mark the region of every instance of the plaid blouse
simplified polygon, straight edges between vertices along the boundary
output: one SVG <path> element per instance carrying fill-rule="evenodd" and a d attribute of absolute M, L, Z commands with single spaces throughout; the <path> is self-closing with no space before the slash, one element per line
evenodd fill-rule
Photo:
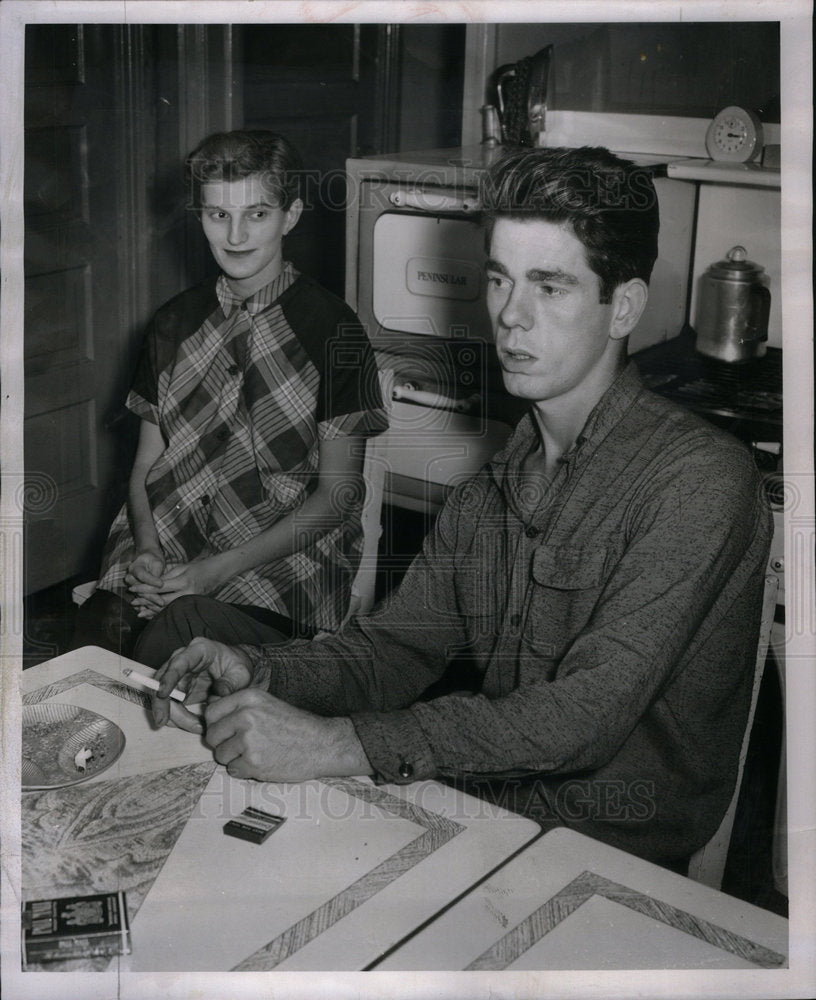
<path fill-rule="evenodd" d="M 157 312 L 149 328 L 126 404 L 135 414 L 159 426 L 167 446 L 146 476 L 146 491 L 167 562 L 184 562 L 237 547 L 298 509 L 317 484 L 320 441 L 345 436 L 372 437 L 388 427 L 373 352 L 360 322 L 347 305 L 287 263 L 278 278 L 244 301 L 236 296 L 223 275 L 176 297 Z M 361 511 L 364 489 L 339 497 L 345 515 L 339 526 L 281 559 L 253 568 L 231 579 L 210 596 L 226 602 L 270 608 L 316 629 L 336 629 L 344 616 L 362 549 Z M 99 587 L 126 595 L 124 575 L 136 551 L 125 506 L 112 525 L 103 556 Z M 293 531 L 307 531 L 309 525 L 295 521 Z"/>

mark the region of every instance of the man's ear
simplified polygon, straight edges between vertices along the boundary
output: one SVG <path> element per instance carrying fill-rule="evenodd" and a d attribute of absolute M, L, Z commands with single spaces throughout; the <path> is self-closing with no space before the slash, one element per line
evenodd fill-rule
<path fill-rule="evenodd" d="M 610 337 L 615 340 L 627 337 L 637 324 L 645 308 L 648 298 L 648 287 L 642 279 L 634 278 L 617 286 L 612 296 L 612 317 L 610 325 Z"/>
<path fill-rule="evenodd" d="M 288 234 L 296 225 L 301 215 L 304 206 L 302 200 L 297 197 L 292 203 L 286 211 L 283 229 L 283 235 Z"/>

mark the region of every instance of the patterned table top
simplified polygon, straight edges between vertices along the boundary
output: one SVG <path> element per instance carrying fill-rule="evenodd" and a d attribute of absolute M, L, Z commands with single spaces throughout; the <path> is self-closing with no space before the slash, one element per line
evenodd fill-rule
<path fill-rule="evenodd" d="M 274 969 L 363 969 L 540 832 L 535 823 L 486 805 L 434 781 L 401 787 L 376 786 L 367 779 L 329 779 L 294 786 L 232 780 L 197 737 L 173 729 L 151 730 L 146 695 L 130 686 L 120 672 L 128 662 L 98 649 L 60 657 L 27 682 L 24 703 L 63 702 L 82 705 L 117 723 L 127 737 L 124 753 L 112 768 L 83 784 L 22 795 L 22 887 L 25 900 L 125 889 L 134 951 L 121 959 L 87 959 L 48 964 L 47 971 L 254 971 Z M 285 815 L 288 821 L 262 846 L 223 837 L 222 825 L 250 803 Z"/>
<path fill-rule="evenodd" d="M 570 830 L 558 828 L 540 837 L 455 905 L 377 964 L 377 970 L 458 969 L 489 971 L 544 969 L 780 969 L 787 966 L 788 921 Z"/>

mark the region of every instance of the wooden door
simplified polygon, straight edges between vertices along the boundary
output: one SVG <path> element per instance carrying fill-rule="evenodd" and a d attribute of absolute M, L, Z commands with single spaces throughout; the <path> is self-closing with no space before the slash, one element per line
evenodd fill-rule
<path fill-rule="evenodd" d="M 25 467 L 30 503 L 26 523 L 25 593 L 32 593 L 81 573 L 93 580 L 111 520 L 124 499 L 135 443 L 136 422 L 123 407 L 147 319 L 158 305 L 190 283 L 190 251 L 185 239 L 189 213 L 172 182 L 180 177 L 183 154 L 208 131 L 231 127 L 230 48 L 230 26 L 89 24 L 26 26 L 25 189 Z"/>
<path fill-rule="evenodd" d="M 122 358 L 120 332 L 124 271 L 121 238 L 121 117 L 117 112 L 120 46 L 103 44 L 114 33 L 121 44 L 121 30 L 72 25 L 28 25 L 26 31 L 25 183 L 25 408 L 24 441 L 28 490 L 48 498 L 27 516 L 25 592 L 36 591 L 83 570 L 106 522 L 114 476 L 113 436 L 105 426 L 113 395 L 121 388 Z"/>

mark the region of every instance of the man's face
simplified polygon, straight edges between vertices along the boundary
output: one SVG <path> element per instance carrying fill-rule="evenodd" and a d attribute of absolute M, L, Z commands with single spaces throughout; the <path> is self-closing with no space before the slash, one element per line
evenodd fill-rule
<path fill-rule="evenodd" d="M 587 265 L 584 247 L 569 227 L 540 220 L 521 220 L 498 217 L 493 228 L 487 265 L 487 303 L 506 389 L 515 396 L 540 403 L 573 393 L 588 382 L 600 383 L 609 367 L 609 359 L 620 352 L 611 336 L 614 306 L 600 303 L 600 278 Z"/>
<path fill-rule="evenodd" d="M 297 199 L 287 211 L 276 206 L 262 175 L 254 174 L 236 181 L 215 181 L 203 185 L 201 191 L 201 223 L 213 256 L 239 295 L 249 296 L 280 274 L 282 264 L 282 237 L 295 226 L 303 204 Z"/>

